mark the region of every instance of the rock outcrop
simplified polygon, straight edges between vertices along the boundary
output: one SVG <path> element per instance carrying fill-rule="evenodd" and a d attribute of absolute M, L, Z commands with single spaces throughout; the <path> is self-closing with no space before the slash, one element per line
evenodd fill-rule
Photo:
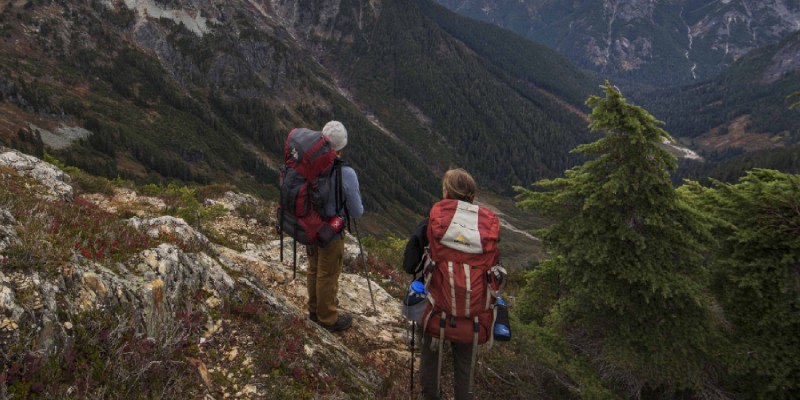
<path fill-rule="evenodd" d="M 315 371 L 320 362 L 338 365 L 336 373 L 350 380 L 350 392 L 370 396 L 386 377 L 378 371 L 388 365 L 406 364 L 406 330 L 399 308 L 399 301 L 382 288 L 376 275 L 369 283 L 363 276 L 343 272 L 340 282 L 340 308 L 355 315 L 355 324 L 349 332 L 334 335 L 306 319 L 307 297 L 303 276 L 308 266 L 304 248 L 299 245 L 296 260 L 297 279 L 293 279 L 295 258 L 289 239 L 285 243 L 282 263 L 280 243 L 268 227 L 235 214 L 241 204 L 259 202 L 251 196 L 229 192 L 205 202 L 206 206 L 221 206 L 228 213 L 214 221 L 209 229 L 240 234 L 226 234 L 228 239 L 237 241 L 238 250 L 214 242 L 180 218 L 167 215 L 128 218 L 127 224 L 152 238 L 152 245 L 120 259 L 98 259 L 74 250 L 70 259 L 59 265 L 56 271 L 29 269 L 0 270 L 0 346 L 26 346 L 33 352 L 57 352 L 69 346 L 76 332 L 88 329 L 84 315 L 121 318 L 122 327 L 131 326 L 155 346 L 174 339 L 176 332 L 197 336 L 193 340 L 202 344 L 201 353 L 188 360 L 207 386 L 204 390 L 246 398 L 270 397 L 261 383 L 265 377 L 241 374 L 241 367 L 219 360 L 217 353 L 251 368 L 259 350 L 245 328 L 219 316 L 234 303 L 258 304 L 286 321 L 299 325 L 291 330 L 296 337 L 285 340 L 303 343 L 297 371 Z M 34 158 L 4 149 L 0 157 L 8 165 L 40 182 L 51 196 L 35 201 L 50 202 L 73 196 L 68 177 L 57 168 Z M 115 189 L 115 194 L 80 194 L 81 204 L 90 202 L 111 215 L 122 209 L 128 216 L 134 207 L 147 208 L 146 216 L 164 210 L 155 198 L 137 195 L 129 189 Z M 0 263 L 8 254 L 8 249 L 19 244 L 17 229 L 21 229 L 12 209 L 0 209 Z M 193 335 L 177 317 L 188 313 L 189 309 L 202 328 Z M 359 247 L 352 238 L 348 238 L 346 259 L 354 260 L 359 256 Z M 210 378 L 218 373 L 235 383 L 233 388 L 220 387 Z M 330 380 L 332 372 L 322 370 L 315 379 Z M 366 359 L 375 364 L 375 368 L 362 368 Z M 222 345 L 233 340 L 238 346 Z M 258 231 L 260 236 L 247 235 Z"/>
<path fill-rule="evenodd" d="M 16 225 L 16 220 L 6 208 L 0 208 L 0 254 L 13 245 L 17 243 L 18 240 L 16 231 L 14 228 Z"/>
<path fill-rule="evenodd" d="M 786 74 L 800 70 L 800 41 L 795 40 L 787 43 L 777 51 L 771 60 L 769 65 L 765 70 L 761 78 L 761 82 L 765 84 L 770 84 L 775 82 L 784 77 Z"/>
<path fill-rule="evenodd" d="M 73 197 L 73 189 L 71 185 L 69 176 L 59 169 L 51 164 L 29 155 L 24 154 L 18 151 L 10 149 L 0 146 L 0 165 L 8 166 L 25 175 L 32 177 L 41 183 L 43 187 L 48 190 L 50 198 L 67 201 L 71 201 Z"/>

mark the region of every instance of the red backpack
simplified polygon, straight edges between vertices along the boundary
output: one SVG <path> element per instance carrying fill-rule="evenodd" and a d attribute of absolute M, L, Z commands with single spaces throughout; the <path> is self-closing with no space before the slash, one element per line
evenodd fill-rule
<path fill-rule="evenodd" d="M 289 134 L 285 143 L 284 154 L 285 163 L 280 176 L 280 186 L 281 194 L 278 212 L 280 230 L 304 245 L 328 244 L 320 241 L 320 236 L 333 236 L 325 234 L 326 230 L 341 229 L 341 225 L 332 227 L 327 220 L 333 216 L 325 215 L 324 207 L 330 196 L 330 191 L 336 189 L 332 183 L 333 175 L 337 169 L 336 153 L 328 139 L 320 132 L 302 128 L 295 128 Z M 340 203 L 341 190 L 337 192 L 337 211 Z"/>
<path fill-rule="evenodd" d="M 457 343 L 483 344 L 491 338 L 493 321 L 492 295 L 499 289 L 500 284 L 491 272 L 493 267 L 499 265 L 499 250 L 497 246 L 500 230 L 498 217 L 489 209 L 463 201 L 448 199 L 435 203 L 430 212 L 427 233 L 429 241 L 429 257 L 432 262 L 426 269 L 426 285 L 429 291 L 429 303 L 423 315 L 423 329 L 434 337 Z"/>

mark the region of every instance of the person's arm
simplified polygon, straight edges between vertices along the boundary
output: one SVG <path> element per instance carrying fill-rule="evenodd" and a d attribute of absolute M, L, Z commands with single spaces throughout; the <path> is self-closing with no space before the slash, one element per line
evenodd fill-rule
<path fill-rule="evenodd" d="M 362 216 L 364 212 L 357 175 L 353 169 L 349 167 L 344 167 L 341 169 L 342 175 L 342 186 L 345 193 L 346 201 L 346 205 L 349 216 L 356 218 L 358 218 Z"/>
<path fill-rule="evenodd" d="M 428 244 L 427 231 L 428 218 L 426 218 L 418 224 L 407 243 L 404 253 L 403 267 L 406 273 L 411 274 L 419 273 L 420 263 L 423 257 L 425 248 Z"/>

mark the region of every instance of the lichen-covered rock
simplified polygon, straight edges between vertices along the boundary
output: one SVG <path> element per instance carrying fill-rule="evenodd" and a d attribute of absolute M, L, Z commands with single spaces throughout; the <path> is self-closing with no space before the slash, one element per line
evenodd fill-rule
<path fill-rule="evenodd" d="M 210 293 L 230 294 L 236 282 L 227 274 L 219 263 L 205 253 L 186 253 L 173 244 L 164 243 L 155 248 L 143 250 L 125 263 L 128 270 L 119 273 L 97 264 L 77 268 L 77 272 L 80 276 L 80 299 L 78 303 L 84 308 L 91 308 L 105 304 L 130 303 L 147 308 L 153 303 L 154 287 L 157 287 L 167 304 L 178 304 L 185 290 L 193 291 L 204 288 Z M 160 285 L 153 285 L 154 281 L 160 281 Z"/>
<path fill-rule="evenodd" d="M 17 223 L 15 219 L 7 209 L 0 208 L 0 255 L 4 251 L 19 242 L 15 227 Z"/>
<path fill-rule="evenodd" d="M 128 220 L 131 225 L 137 229 L 143 230 L 150 236 L 154 238 L 161 238 L 165 236 L 172 239 L 173 238 L 183 242 L 194 242 L 206 245 L 210 242 L 207 237 L 193 228 L 182 219 L 170 216 L 156 217 L 158 218 L 144 219 L 134 217 Z"/>
<path fill-rule="evenodd" d="M 161 244 L 156 248 L 144 250 L 133 261 L 146 264 L 154 274 L 154 278 L 158 278 L 164 280 L 168 294 L 171 287 L 187 286 L 193 288 L 200 288 L 206 286 L 213 288 L 222 293 L 229 293 L 234 286 L 234 280 L 226 273 L 218 262 L 204 253 L 185 253 L 173 244 Z"/>
<path fill-rule="evenodd" d="M 10 284 L 11 283 L 7 276 L 0 274 L 0 279 L 2 279 L 2 283 L 0 283 L 0 313 L 15 321 L 19 321 L 20 316 L 24 313 L 24 309 L 17 304 L 15 294 Z"/>
<path fill-rule="evenodd" d="M 5 341 L 23 334 L 29 337 L 36 337 L 35 341 L 37 350 L 52 350 L 57 339 L 57 310 L 56 295 L 61 291 L 60 287 L 45 279 L 37 272 L 28 272 L 14 271 L 4 275 L 0 273 L 0 338 Z"/>
<path fill-rule="evenodd" d="M 15 169 L 21 174 L 29 176 L 35 179 L 48 189 L 49 194 L 48 198 L 67 201 L 72 201 L 73 197 L 73 189 L 70 183 L 70 177 L 57 167 L 51 164 L 29 155 L 24 154 L 18 151 L 2 147 L 0 147 L 0 165 L 5 165 Z"/>
<path fill-rule="evenodd" d="M 130 189 L 123 187 L 114 187 L 112 196 L 99 193 L 82 194 L 81 198 L 96 205 L 103 210 L 116 215 L 122 211 L 130 211 L 140 218 L 145 218 L 157 215 L 166 209 L 166 204 L 162 199 L 155 197 L 139 195 L 138 193 Z"/>
<path fill-rule="evenodd" d="M 221 198 L 217 199 L 208 199 L 205 201 L 205 205 L 220 205 L 224 207 L 229 211 L 232 211 L 244 204 L 256 204 L 257 200 L 252 196 L 248 194 L 242 194 L 230 191 L 227 191 Z"/>

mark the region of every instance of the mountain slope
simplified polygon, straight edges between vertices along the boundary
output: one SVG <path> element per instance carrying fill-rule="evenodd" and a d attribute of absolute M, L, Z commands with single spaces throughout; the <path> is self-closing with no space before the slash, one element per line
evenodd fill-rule
<path fill-rule="evenodd" d="M 557 49 L 578 65 L 617 78 L 625 78 L 662 86 L 670 86 L 713 77 L 751 49 L 774 43 L 800 27 L 800 6 L 797 2 L 781 0 L 659 0 L 655 1 L 635 0 L 574 1 L 568 3 L 550 0 L 511 1 L 507 0 L 437 0 L 442 4 L 466 16 L 491 22 Z"/>
<path fill-rule="evenodd" d="M 731 181 L 741 176 L 745 170 L 757 167 L 772 168 L 791 173 L 800 172 L 800 162 L 797 158 L 800 150 L 800 111 L 787 109 L 792 101 L 786 97 L 800 89 L 800 33 L 794 33 L 779 43 L 752 51 L 740 59 L 725 73 L 714 79 L 694 85 L 672 90 L 635 93 L 637 100 L 655 115 L 666 122 L 665 128 L 673 135 L 684 138 L 684 142 L 700 152 L 712 162 L 702 166 L 696 166 L 699 170 L 691 173 L 696 177 L 706 174 Z"/>
<path fill-rule="evenodd" d="M 129 181 L 99 179 L 71 169 L 68 174 L 51 164 L 0 146 L 0 288 L 4 313 L 0 321 L 3 351 L 0 355 L 0 392 L 5 399 L 68 398 L 182 399 L 233 398 L 259 399 L 408 397 L 408 351 L 403 340 L 406 324 L 399 308 L 406 284 L 394 269 L 378 269 L 374 258 L 369 258 L 371 283 L 347 265 L 340 279 L 339 306 L 354 315 L 354 325 L 348 332 L 333 334 L 307 319 L 305 282 L 306 258 L 298 260 L 297 279 L 292 279 L 292 250 L 287 245 L 282 264 L 273 215 L 261 212 L 274 206 L 250 196 L 211 186 L 199 190 L 175 185 L 167 188 L 138 187 Z M 360 247 L 347 237 L 347 260 L 355 260 Z M 90 182 L 101 183 L 102 193 L 85 192 Z M 367 294 L 374 292 L 376 314 Z"/>
<path fill-rule="evenodd" d="M 188 2 L 164 8 L 143 0 L 132 10 L 123 3 L 70 4 L 5 8 L 2 71 L 3 120 L 2 135 L 7 143 L 51 138 L 44 129 L 60 137 L 59 128 L 85 128 L 90 134 L 70 147 L 57 148 L 46 143 L 49 151 L 68 163 L 107 177 L 121 176 L 144 182 L 163 182 L 169 179 L 199 182 L 229 182 L 269 196 L 276 196 L 277 173 L 286 134 L 293 126 L 321 127 L 328 119 L 341 118 L 353 132 L 349 149 L 356 155 L 368 148 L 379 150 L 370 167 L 388 172 L 403 164 L 410 173 L 380 182 L 375 175 L 364 174 L 362 181 L 370 210 L 377 212 L 394 205 L 392 217 L 405 219 L 425 210 L 434 197 L 435 177 L 407 151 L 397 151 L 390 138 L 370 124 L 346 98 L 337 91 L 327 73 L 269 16 L 255 11 L 250 3 L 198 5 Z M 205 29 L 190 30 L 181 20 L 187 15 L 204 15 Z M 355 167 L 366 168 L 366 161 L 353 159 Z M 162 12 L 162 18 L 147 17 Z"/>
<path fill-rule="evenodd" d="M 454 164 L 468 168 L 483 186 L 498 191 L 509 191 L 514 182 L 527 183 L 545 176 L 554 176 L 575 161 L 567 152 L 578 143 L 589 139 L 582 116 L 575 112 L 591 88 L 587 78 L 555 53 L 502 30 L 456 16 L 426 1 L 391 0 L 383 2 L 378 20 L 354 33 L 352 41 L 338 40 L 329 45 L 335 55 L 324 65 L 333 65 L 351 86 L 358 102 L 364 104 L 384 126 L 417 150 L 422 158 L 441 169 Z M 574 74 L 554 75 L 551 66 L 561 66 Z M 458 32 L 452 29 L 454 19 L 464 29 Z M 480 32 L 471 37 L 463 32 Z"/>
<path fill-rule="evenodd" d="M 138 0 L 122 2 L 5 4 L 2 14 L 0 76 L 0 137 L 4 142 L 34 152 L 48 152 L 67 163 L 106 177 L 120 176 L 142 182 L 165 182 L 171 179 L 200 183 L 225 182 L 273 197 L 285 134 L 294 126 L 321 127 L 329 118 L 343 121 L 352 134 L 345 156 L 360 173 L 372 231 L 408 225 L 438 197 L 437 174 L 452 166 L 465 166 L 475 173 L 482 187 L 503 192 L 516 185 L 559 173 L 575 162 L 566 152 L 587 137 L 582 117 L 575 110 L 591 88 L 576 70 L 562 81 L 547 79 L 548 87 L 532 70 L 518 71 L 535 59 L 561 58 L 543 47 L 526 46 L 502 31 L 491 32 L 490 47 L 507 40 L 515 41 L 514 51 L 524 48 L 524 57 L 506 56 L 509 61 L 499 65 L 470 42 L 478 38 L 455 38 L 411 1 L 391 0 L 363 3 L 349 0 L 308 2 L 218 2 Z"/>

